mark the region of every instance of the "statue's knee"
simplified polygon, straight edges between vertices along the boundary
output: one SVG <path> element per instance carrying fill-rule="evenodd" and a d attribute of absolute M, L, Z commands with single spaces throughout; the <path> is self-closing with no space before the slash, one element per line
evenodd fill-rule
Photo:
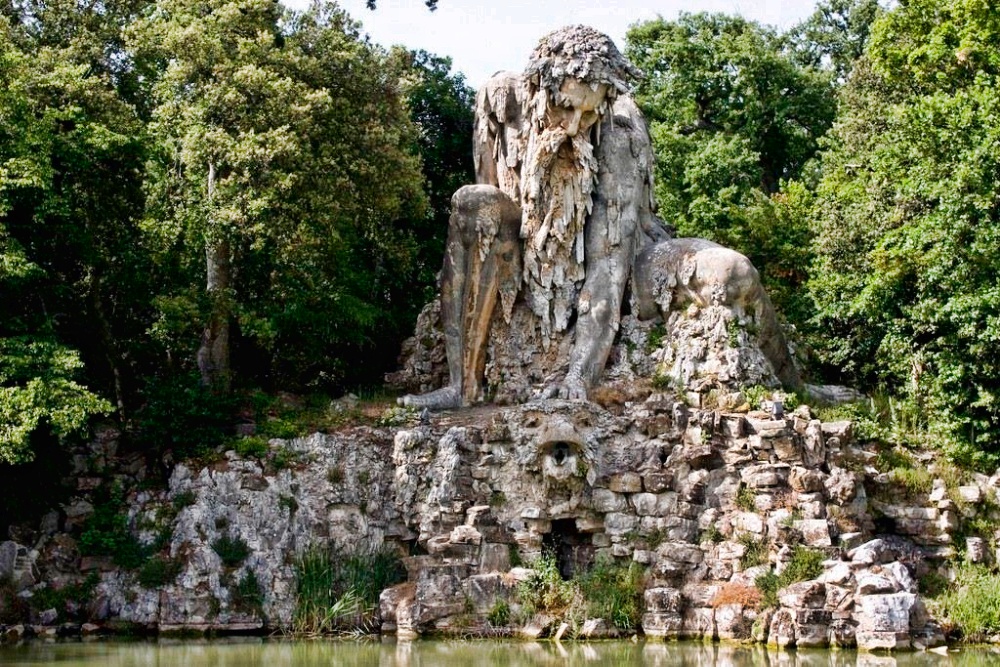
<path fill-rule="evenodd" d="M 508 236 L 504 232 L 509 228 L 520 227 L 520 208 L 503 192 L 493 185 L 477 184 L 464 186 L 456 191 L 452 198 L 452 212 L 449 224 L 463 234 L 475 235 L 481 226 L 479 223 L 483 216 L 493 217 L 497 218 L 497 227 L 501 232 L 501 236 Z"/>
<path fill-rule="evenodd" d="M 452 210 L 459 213 L 473 214 L 485 208 L 496 208 L 505 209 L 516 206 L 505 193 L 495 186 L 486 184 L 465 185 L 455 192 L 452 198 Z"/>

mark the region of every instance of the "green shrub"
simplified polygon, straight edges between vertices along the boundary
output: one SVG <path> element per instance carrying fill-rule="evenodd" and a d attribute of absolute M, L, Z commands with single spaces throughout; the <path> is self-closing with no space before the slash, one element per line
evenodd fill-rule
<path fill-rule="evenodd" d="M 94 511 L 83 524 L 79 545 L 81 554 L 87 556 L 110 556 L 115 564 L 126 569 L 136 569 L 144 563 L 153 549 L 145 548 L 129 530 L 124 492 L 119 484 L 100 488 L 94 494 Z"/>
<path fill-rule="evenodd" d="M 231 397 L 214 392 L 202 385 L 197 374 L 152 379 L 143 391 L 145 403 L 137 415 L 136 426 L 136 437 L 139 442 L 156 451 L 172 450 L 177 457 L 182 458 L 204 456 L 225 441 L 235 408 L 235 402 Z"/>
<path fill-rule="evenodd" d="M 273 438 L 289 440 L 301 436 L 309 430 L 308 425 L 298 423 L 290 419 L 270 417 L 259 424 L 259 433 L 266 439 Z"/>
<path fill-rule="evenodd" d="M 564 581 L 559 571 L 555 555 L 546 551 L 531 564 L 531 573 L 528 578 L 520 582 L 516 590 L 517 601 L 522 605 L 525 616 L 529 617 L 541 611 L 572 621 L 580 612 L 581 595 L 578 587 L 574 581 Z"/>
<path fill-rule="evenodd" d="M 577 579 L 580 589 L 583 593 L 589 616 L 608 620 L 621 630 L 632 631 L 639 627 L 643 610 L 643 568 L 632 560 L 626 564 L 600 557 L 591 569 Z"/>
<path fill-rule="evenodd" d="M 985 566 L 973 564 L 963 564 L 958 569 L 954 583 L 936 601 L 936 605 L 944 615 L 962 631 L 965 640 L 971 642 L 984 640 L 986 636 L 1000 631 L 1000 574 L 995 573 Z"/>
<path fill-rule="evenodd" d="M 212 543 L 212 547 L 219 556 L 225 566 L 230 567 L 237 567 L 246 559 L 249 554 L 249 550 L 248 546 L 244 540 L 237 536 L 223 535 Z"/>
<path fill-rule="evenodd" d="M 290 467 L 300 462 L 302 458 L 299 452 L 293 450 L 287 447 L 283 446 L 273 451 L 268 461 L 275 471 L 279 471 Z"/>
<path fill-rule="evenodd" d="M 769 547 L 766 539 L 762 538 L 756 538 L 748 533 L 740 536 L 738 541 L 745 547 L 744 552 L 740 559 L 741 569 L 746 569 L 767 563 L 769 555 Z"/>
<path fill-rule="evenodd" d="M 232 442 L 234 451 L 241 457 L 246 459 L 253 458 L 259 459 L 267 456 L 270 449 L 267 438 L 260 436 L 251 436 L 236 439 Z"/>
<path fill-rule="evenodd" d="M 799 546 L 794 547 L 791 559 L 779 576 L 772 571 L 758 576 L 755 581 L 755 586 L 761 593 L 761 607 L 766 608 L 778 606 L 778 591 L 796 582 L 814 579 L 822 575 L 824 569 L 822 563 L 825 557 L 822 552 Z"/>
<path fill-rule="evenodd" d="M 772 570 L 758 576 L 755 580 L 755 585 L 761 594 L 761 608 L 777 608 L 779 604 L 777 593 L 780 587 L 778 576 Z"/>
<path fill-rule="evenodd" d="M 142 587 L 152 589 L 159 588 L 174 581 L 181 571 L 181 563 L 176 561 L 156 556 L 148 559 L 139 569 L 137 573 L 137 581 Z"/>
<path fill-rule="evenodd" d="M 497 600 L 487 615 L 487 620 L 490 625 L 494 627 L 504 627 L 509 623 L 511 616 L 511 610 L 509 604 L 504 600 Z"/>
<path fill-rule="evenodd" d="M 374 620 L 378 599 L 382 590 L 405 579 L 405 572 L 398 554 L 384 549 L 351 553 L 344 553 L 323 549 L 311 549 L 296 560 L 296 607 L 293 619 L 293 632 L 300 634 L 322 634 L 348 630 L 369 630 Z"/>
<path fill-rule="evenodd" d="M 234 609 L 263 617 L 263 605 L 264 599 L 260 583 L 254 571 L 249 568 L 236 585 L 230 589 L 230 600 Z"/>
<path fill-rule="evenodd" d="M 817 578 L 823 573 L 824 569 L 822 564 L 825 558 L 823 552 L 798 545 L 793 548 L 791 559 L 779 576 L 779 583 L 783 587 L 799 581 L 805 581 Z"/>
<path fill-rule="evenodd" d="M 72 601 L 82 606 L 93 598 L 94 592 L 99 581 L 99 575 L 95 572 L 91 572 L 82 582 L 71 584 L 58 588 L 47 587 L 34 590 L 32 597 L 28 599 L 27 603 L 33 610 L 40 611 L 51 609 L 56 609 L 60 621 L 66 620 L 66 612 L 67 602 Z M 14 609 L 23 614 L 23 604 L 16 604 Z M 4 587 L 0 585 L 0 593 Z M 22 617 L 14 620 L 24 620 Z"/>

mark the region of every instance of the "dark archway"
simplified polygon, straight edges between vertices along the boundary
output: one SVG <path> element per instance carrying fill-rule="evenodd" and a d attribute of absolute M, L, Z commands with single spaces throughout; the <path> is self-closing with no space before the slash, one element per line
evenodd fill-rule
<path fill-rule="evenodd" d="M 565 581 L 575 576 L 585 572 L 593 565 L 595 548 L 592 543 L 592 535 L 588 533 L 582 533 L 578 530 L 575 519 L 556 519 L 551 522 L 551 531 L 543 537 L 543 548 L 555 555 L 560 574 Z"/>

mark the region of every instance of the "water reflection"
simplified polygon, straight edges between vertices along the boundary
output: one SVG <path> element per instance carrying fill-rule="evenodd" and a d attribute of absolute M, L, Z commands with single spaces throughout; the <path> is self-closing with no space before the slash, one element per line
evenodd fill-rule
<path fill-rule="evenodd" d="M 555 665 L 685 667 L 945 667 L 983 667 L 1000 664 L 1000 652 L 989 649 L 964 650 L 943 656 L 933 653 L 916 653 L 891 656 L 860 654 L 844 651 L 777 651 L 758 646 L 749 647 L 695 643 L 602 642 L 589 644 L 544 642 L 536 643 L 490 641 L 347 642 L 341 641 L 285 641 L 241 639 L 237 640 L 136 642 L 32 643 L 16 647 L 0 647 L 0 664 L 13 666 L 56 663 L 63 667 L 163 667 L 179 665 L 186 667 L 326 667 L 434 667 L 449 666 L 488 667 L 519 667 Z"/>

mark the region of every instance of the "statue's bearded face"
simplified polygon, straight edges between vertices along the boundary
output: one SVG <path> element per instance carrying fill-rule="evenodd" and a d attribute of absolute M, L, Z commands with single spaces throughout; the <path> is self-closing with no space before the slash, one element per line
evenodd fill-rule
<path fill-rule="evenodd" d="M 550 98 L 546 113 L 547 127 L 561 127 L 568 137 L 574 137 L 579 133 L 584 133 L 599 120 L 601 108 L 606 99 L 609 87 L 606 83 L 593 87 L 576 78 L 566 78 L 554 98 Z"/>
<path fill-rule="evenodd" d="M 598 168 L 590 131 L 609 107 L 608 84 L 593 85 L 568 77 L 554 94 L 539 90 L 533 108 L 544 111 L 544 117 L 539 114 L 527 140 L 521 175 L 522 215 L 521 235 L 525 242 L 523 268 L 529 305 L 540 318 L 543 332 L 562 331 L 568 327 L 579 290 L 585 277 L 584 232 L 587 216 L 592 208 L 592 196 Z"/>

